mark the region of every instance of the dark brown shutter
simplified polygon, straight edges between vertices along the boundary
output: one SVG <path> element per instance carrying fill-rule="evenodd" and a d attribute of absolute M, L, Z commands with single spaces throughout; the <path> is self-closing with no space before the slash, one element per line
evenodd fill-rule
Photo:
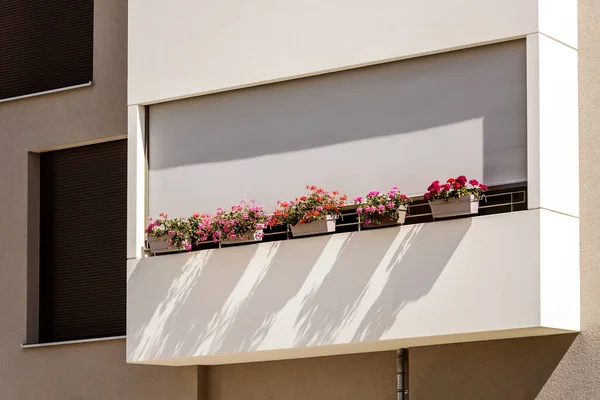
<path fill-rule="evenodd" d="M 93 0 L 0 0 L 0 100 L 4 99 L 87 83 L 93 80 L 93 21 L 94 15 Z"/>
<path fill-rule="evenodd" d="M 127 194 L 127 146 L 124 140 L 110 142 L 44 153 L 40 157 L 40 225 L 40 342 L 53 342 L 125 335 L 126 318 L 126 254 Z"/>

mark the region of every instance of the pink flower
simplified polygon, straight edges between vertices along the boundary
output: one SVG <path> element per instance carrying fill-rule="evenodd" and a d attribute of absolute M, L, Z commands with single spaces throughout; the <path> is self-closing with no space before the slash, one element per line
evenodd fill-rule
<path fill-rule="evenodd" d="M 192 248 L 193 247 L 189 244 L 185 243 L 183 245 L 186 250 L 190 251 Z"/>
<path fill-rule="evenodd" d="M 478 181 L 474 179 L 471 179 L 469 182 L 470 185 L 475 186 L 479 185 Z"/>
<path fill-rule="evenodd" d="M 451 189 L 451 185 L 449 183 L 445 183 L 447 184 L 444 184 L 443 189 L 447 191 Z"/>
<path fill-rule="evenodd" d="M 385 210 L 385 206 L 383 205 L 379 205 L 377 208 L 378 211 L 381 211 Z"/>
<path fill-rule="evenodd" d="M 316 211 L 322 211 L 323 209 L 323 207 L 322 206 L 318 206 L 314 209 L 316 209 Z"/>
<path fill-rule="evenodd" d="M 467 178 L 465 176 L 461 175 L 456 178 L 456 181 L 460 183 L 462 185 L 466 184 L 467 182 Z"/>
<path fill-rule="evenodd" d="M 358 204 L 362 203 L 363 199 L 362 197 L 357 197 L 354 199 L 354 203 L 357 204 Z"/>
<path fill-rule="evenodd" d="M 368 225 L 372 222 L 371 221 L 370 219 L 366 219 L 364 223 L 366 224 L 364 225 Z"/>
<path fill-rule="evenodd" d="M 395 207 L 394 203 L 388 203 L 387 206 L 387 208 L 392 209 Z"/>
<path fill-rule="evenodd" d="M 244 220 L 248 220 L 249 218 L 250 217 L 246 214 L 243 214 L 242 217 Z"/>
<path fill-rule="evenodd" d="M 360 213 L 358 214 L 362 213 L 363 209 L 360 207 L 359 207 L 356 209 L 357 213 Z"/>
<path fill-rule="evenodd" d="M 428 193 L 426 193 L 423 195 L 424 199 L 424 200 L 428 201 L 430 197 L 430 194 Z"/>
<path fill-rule="evenodd" d="M 175 235 L 175 231 L 171 230 L 169 230 L 168 233 L 168 235 L 172 236 Z"/>
<path fill-rule="evenodd" d="M 380 192 L 375 190 L 374 190 L 370 192 L 369 192 L 368 196 L 371 197 L 373 197 L 379 195 Z"/>
<path fill-rule="evenodd" d="M 483 184 L 479 184 L 479 188 L 483 191 L 485 191 L 483 192 L 487 191 L 487 186 Z"/>

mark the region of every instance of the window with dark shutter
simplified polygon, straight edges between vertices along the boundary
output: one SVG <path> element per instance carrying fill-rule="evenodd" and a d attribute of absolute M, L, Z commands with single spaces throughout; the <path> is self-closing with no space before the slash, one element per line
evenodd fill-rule
<path fill-rule="evenodd" d="M 125 335 L 126 318 L 126 272 L 127 150 L 126 139 L 45 153 L 40 154 L 40 300 L 39 342 L 53 342 Z"/>
<path fill-rule="evenodd" d="M 88 83 L 93 80 L 93 36 L 94 0 L 0 0 L 0 100 Z"/>

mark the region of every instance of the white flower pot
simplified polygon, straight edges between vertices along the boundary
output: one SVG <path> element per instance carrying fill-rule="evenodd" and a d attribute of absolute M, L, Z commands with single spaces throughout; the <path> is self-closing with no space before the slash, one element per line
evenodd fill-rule
<path fill-rule="evenodd" d="M 446 200 L 440 200 L 430 201 L 429 204 L 431 208 L 432 214 L 435 219 L 467 215 L 476 214 L 478 213 L 479 201 L 474 195 L 471 195 L 458 198 L 453 198 Z"/>
<path fill-rule="evenodd" d="M 164 235 L 159 237 L 151 236 L 147 238 L 148 246 L 151 252 L 156 254 L 158 253 L 162 253 L 179 251 L 180 249 L 173 247 L 168 245 L 168 241 L 171 237 L 168 235 Z"/>
<path fill-rule="evenodd" d="M 401 206 L 398 210 L 398 218 L 395 219 L 388 215 L 384 215 L 374 214 L 371 218 L 367 218 L 365 213 L 361 217 L 362 223 L 362 227 L 365 229 L 376 228 L 381 227 L 392 226 L 405 223 L 407 209 L 405 206 Z M 371 219 L 371 223 L 367 225 L 365 223 L 365 219 Z"/>
<path fill-rule="evenodd" d="M 250 230 L 238 237 L 234 239 L 226 239 L 221 241 L 222 246 L 223 245 L 238 244 L 251 242 L 262 241 L 262 237 L 263 230 L 262 229 L 258 230 Z"/>
<path fill-rule="evenodd" d="M 299 224 L 291 226 L 292 236 L 297 237 L 318 234 L 335 232 L 337 215 L 327 215 L 326 218 L 318 220 L 303 224 Z"/>

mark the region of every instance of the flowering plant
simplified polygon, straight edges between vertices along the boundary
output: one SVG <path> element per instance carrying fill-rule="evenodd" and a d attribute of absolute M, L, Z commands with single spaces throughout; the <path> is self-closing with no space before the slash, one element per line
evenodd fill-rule
<path fill-rule="evenodd" d="M 161 213 L 159 219 L 155 220 L 149 217 L 149 224 L 146 229 L 147 237 L 154 237 L 166 240 L 167 244 L 171 247 L 182 249 L 191 250 L 191 240 L 193 233 L 193 227 L 189 220 L 183 217 L 170 219 L 167 214 Z"/>
<path fill-rule="evenodd" d="M 209 214 L 199 214 L 197 213 L 188 219 L 191 225 L 192 233 L 192 238 L 197 242 L 205 242 L 212 239 L 213 234 L 214 230 L 214 217 Z"/>
<path fill-rule="evenodd" d="M 340 207 L 344 206 L 347 199 L 346 194 L 340 197 L 338 191 L 328 192 L 324 189 L 314 186 L 305 186 L 309 193 L 294 200 L 287 202 L 278 201 L 278 207 L 270 218 L 269 223 L 270 226 L 289 224 L 293 226 L 299 224 L 303 224 L 326 218 L 327 215 L 339 215 L 339 211 Z"/>
<path fill-rule="evenodd" d="M 473 195 L 479 200 L 487 190 L 486 185 L 480 183 L 474 179 L 469 180 L 467 185 L 467 178 L 462 175 L 455 178 L 449 178 L 445 184 L 440 184 L 440 181 L 435 181 L 427 188 L 428 192 L 424 194 L 424 199 L 429 201 L 440 200 L 446 200 L 453 198 L 459 198 L 464 196 Z"/>
<path fill-rule="evenodd" d="M 263 235 L 262 229 L 264 229 L 267 218 L 264 207 L 259 205 L 255 205 L 253 200 L 249 203 L 245 200 L 241 200 L 240 204 L 232 206 L 230 211 L 219 208 L 212 221 L 213 232 L 212 235 L 214 241 L 223 240 L 229 240 L 242 239 L 247 232 L 252 231 L 256 231 L 256 239 L 262 239 Z"/>
<path fill-rule="evenodd" d="M 368 193 L 366 197 L 358 197 L 354 199 L 354 203 L 358 205 L 356 210 L 358 214 L 362 216 L 365 225 L 369 225 L 372 223 L 377 224 L 381 223 L 379 216 L 386 216 L 394 220 L 399 218 L 399 211 L 406 208 L 411 201 L 408 197 L 400 193 L 398 186 L 394 186 L 391 190 L 386 193 L 381 193 L 375 190 Z"/>

